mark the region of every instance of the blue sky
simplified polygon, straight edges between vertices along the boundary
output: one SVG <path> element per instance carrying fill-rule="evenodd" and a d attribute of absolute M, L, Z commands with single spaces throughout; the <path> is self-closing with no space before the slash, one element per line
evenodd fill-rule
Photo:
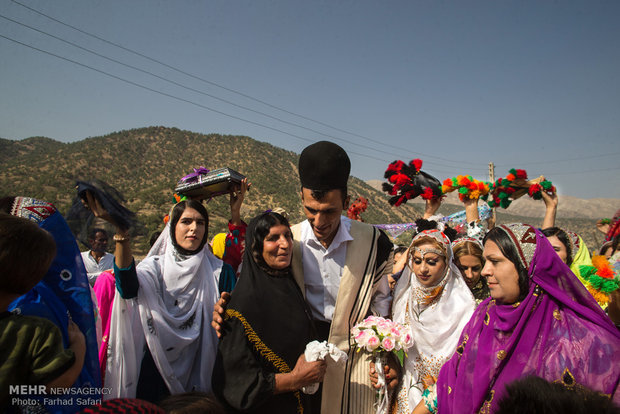
<path fill-rule="evenodd" d="M 510 168 L 524 168 L 532 178 L 543 174 L 557 186 L 560 194 L 586 198 L 620 198 L 620 46 L 620 2 L 614 1 L 290 1 L 16 0 L 0 0 L 0 137 L 10 139 L 44 136 L 67 142 L 138 127 L 161 125 L 198 132 L 244 135 L 296 152 L 316 140 L 329 139 L 342 145 L 352 156 L 353 174 L 363 179 L 381 179 L 387 164 L 396 159 L 422 158 L 424 170 L 441 180 L 463 173 L 485 180 L 490 160 L 496 164 L 496 176 L 505 176 Z M 91 54 L 59 40 L 71 42 L 101 55 Z"/>

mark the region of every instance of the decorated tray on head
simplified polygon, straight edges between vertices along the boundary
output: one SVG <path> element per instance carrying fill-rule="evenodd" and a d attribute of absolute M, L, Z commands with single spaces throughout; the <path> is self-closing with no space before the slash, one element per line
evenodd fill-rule
<path fill-rule="evenodd" d="M 526 194 L 537 200 L 541 199 L 543 191 L 550 195 L 554 194 L 556 190 L 552 183 L 541 176 L 535 179 L 528 180 L 527 171 L 520 169 L 511 169 L 506 177 L 497 179 L 491 186 L 490 191 L 487 195 L 480 197 L 487 202 L 490 207 L 498 207 L 506 208 L 515 200 Z"/>
<path fill-rule="evenodd" d="M 173 192 L 180 195 L 195 198 L 209 198 L 229 193 L 236 185 L 240 185 L 245 176 L 236 171 L 226 167 L 210 170 L 204 167 L 199 167 L 189 174 L 181 178 Z"/>
<path fill-rule="evenodd" d="M 442 192 L 446 194 L 456 190 L 458 193 L 460 201 L 464 201 L 467 199 L 477 199 L 488 194 L 490 190 L 490 183 L 478 180 L 469 175 L 458 175 L 458 176 L 444 180 L 442 186 Z"/>
<path fill-rule="evenodd" d="M 419 196 L 425 199 L 440 199 L 442 196 L 441 183 L 434 177 L 427 173 L 420 171 L 423 161 L 419 159 L 415 159 L 406 164 L 400 160 L 395 161 L 389 165 L 383 177 L 389 181 L 382 185 L 383 190 L 392 196 L 388 201 L 392 205 L 397 207 L 406 202 Z"/>

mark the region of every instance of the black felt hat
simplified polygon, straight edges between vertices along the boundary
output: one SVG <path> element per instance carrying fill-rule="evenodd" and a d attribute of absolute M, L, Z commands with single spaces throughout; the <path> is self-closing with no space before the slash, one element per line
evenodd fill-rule
<path fill-rule="evenodd" d="M 347 154 L 343 148 L 336 144 L 328 141 L 320 141 L 305 148 L 300 155 L 299 164 L 299 174 L 302 187 L 313 190 L 319 190 L 324 191 L 346 187 L 350 172 L 351 163 Z"/>

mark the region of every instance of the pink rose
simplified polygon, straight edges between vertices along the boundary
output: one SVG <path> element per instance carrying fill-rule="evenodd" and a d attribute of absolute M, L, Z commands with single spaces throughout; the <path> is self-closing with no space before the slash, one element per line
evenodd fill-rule
<path fill-rule="evenodd" d="M 372 333 L 370 333 L 366 343 L 366 350 L 370 352 L 372 352 L 378 348 L 380 344 L 380 341 L 378 337 Z"/>
<path fill-rule="evenodd" d="M 359 330 L 359 331 L 355 336 L 355 341 L 358 345 L 360 347 L 366 347 L 369 336 L 369 331 L 367 330 Z"/>
<path fill-rule="evenodd" d="M 389 352 L 390 352 L 393 350 L 394 350 L 395 345 L 393 340 L 391 338 L 387 337 L 385 338 L 384 338 L 381 344 L 382 348 Z"/>

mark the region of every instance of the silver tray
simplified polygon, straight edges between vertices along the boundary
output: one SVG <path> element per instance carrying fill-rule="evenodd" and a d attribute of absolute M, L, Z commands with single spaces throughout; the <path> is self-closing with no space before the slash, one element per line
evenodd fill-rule
<path fill-rule="evenodd" d="M 204 174 L 200 174 L 193 178 L 188 182 L 179 182 L 174 190 L 174 192 L 180 195 L 184 195 L 190 197 L 197 197 L 208 198 L 229 193 L 236 185 L 240 185 L 245 176 L 229 168 L 219 168 Z"/>

